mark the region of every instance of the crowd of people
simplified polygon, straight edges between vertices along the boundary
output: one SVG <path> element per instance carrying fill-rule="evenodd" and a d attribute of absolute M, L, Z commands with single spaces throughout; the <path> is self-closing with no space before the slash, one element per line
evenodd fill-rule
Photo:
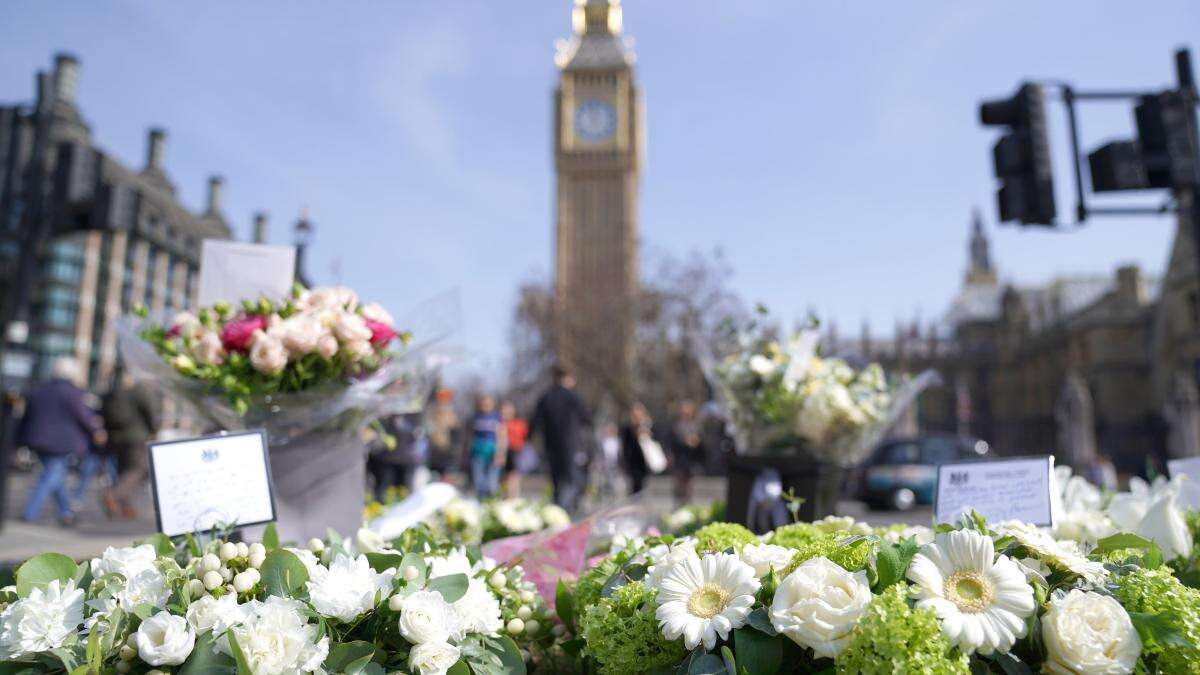
<path fill-rule="evenodd" d="M 456 411 L 454 395 L 449 389 L 438 389 L 424 412 L 382 419 L 383 434 L 371 434 L 369 467 L 377 500 L 385 501 L 387 493 L 398 485 L 410 490 L 435 478 L 454 482 L 460 474 L 479 499 L 520 496 L 522 476 L 541 469 L 550 476 L 554 502 L 574 513 L 590 486 L 601 498 L 614 498 L 626 491 L 632 495 L 645 489 L 647 476 L 670 471 L 674 478 L 674 498 L 679 504 L 690 502 L 693 477 L 703 469 L 709 455 L 700 412 L 693 401 L 679 401 L 669 427 L 656 427 L 647 409 L 640 402 L 631 404 L 619 423 L 598 423 L 580 395 L 575 390 L 575 377 L 569 369 L 556 365 L 552 370 L 552 382 L 524 418 L 511 400 L 499 400 L 490 393 L 476 393 L 469 414 L 462 416 Z"/>

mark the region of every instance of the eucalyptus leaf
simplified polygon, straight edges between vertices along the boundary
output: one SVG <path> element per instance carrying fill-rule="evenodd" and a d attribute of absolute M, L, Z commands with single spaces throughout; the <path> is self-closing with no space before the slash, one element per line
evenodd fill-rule
<path fill-rule="evenodd" d="M 236 675 L 254 675 L 237 641 L 233 631 L 228 631 L 225 633 L 232 652 L 236 666 Z"/>
<path fill-rule="evenodd" d="M 216 650 L 214 644 L 211 631 L 208 631 L 197 637 L 193 650 L 185 662 L 175 671 L 175 675 L 225 675 L 236 668 L 236 663 L 230 656 Z"/>
<path fill-rule="evenodd" d="M 28 597 L 31 591 L 36 588 L 45 589 L 49 583 L 56 580 L 63 584 L 73 579 L 77 571 L 77 565 L 74 560 L 64 555 L 56 553 L 43 553 L 29 559 L 18 568 L 15 576 L 17 593 L 19 597 L 24 598 Z"/>
<path fill-rule="evenodd" d="M 375 653 L 375 647 L 372 643 L 361 641 L 354 641 L 345 643 L 337 643 L 332 646 L 324 663 L 326 670 L 335 673 L 343 673 L 347 675 L 355 675 L 361 672 L 372 659 Z"/>
<path fill-rule="evenodd" d="M 744 627 L 734 631 L 734 647 L 738 660 L 739 669 L 750 675 L 771 675 L 779 671 L 782 659 L 783 645 L 781 636 L 770 636 L 756 629 L 748 629 Z"/>
<path fill-rule="evenodd" d="M 559 617 L 563 622 L 566 627 L 571 633 L 575 633 L 575 617 L 574 598 L 564 581 L 560 578 L 557 583 L 555 597 L 555 608 Z"/>
<path fill-rule="evenodd" d="M 725 675 L 726 671 L 725 662 L 718 656 L 711 654 L 703 654 L 692 659 L 691 663 L 688 670 L 688 675 Z"/>
<path fill-rule="evenodd" d="M 392 568 L 401 569 L 404 558 L 401 554 L 389 554 L 373 552 L 365 554 L 369 564 L 374 571 L 379 572 Z"/>
<path fill-rule="evenodd" d="M 747 619 L 747 622 L 749 626 L 769 636 L 776 636 L 778 633 L 769 619 L 768 610 L 764 607 L 759 607 L 751 612 Z"/>
<path fill-rule="evenodd" d="M 303 591 L 308 580 L 308 572 L 303 562 L 293 553 L 285 549 L 277 549 L 268 553 L 259 569 L 264 587 L 269 594 L 285 597 L 295 597 Z"/>
<path fill-rule="evenodd" d="M 444 600 L 449 603 L 453 603 L 463 597 L 467 591 L 469 580 L 465 574 L 458 573 L 434 578 L 429 580 L 425 589 L 438 592 L 442 595 Z"/>
<path fill-rule="evenodd" d="M 265 528 L 263 534 L 261 544 L 269 551 L 270 551 L 280 548 L 280 542 L 275 522 L 270 522 Z"/>

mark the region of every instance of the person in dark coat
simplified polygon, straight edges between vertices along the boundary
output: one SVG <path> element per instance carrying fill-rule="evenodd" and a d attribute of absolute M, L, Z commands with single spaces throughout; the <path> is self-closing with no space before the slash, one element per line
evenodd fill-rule
<path fill-rule="evenodd" d="M 540 433 L 551 475 L 555 503 L 571 512 L 575 512 L 581 495 L 582 477 L 576 454 L 586 451 L 585 430 L 592 425 L 591 417 L 582 400 L 573 390 L 575 379 L 571 372 L 561 365 L 555 365 L 552 371 L 554 383 L 539 399 L 530 422 L 530 436 Z"/>
<path fill-rule="evenodd" d="M 645 479 L 649 471 L 642 442 L 642 438 L 650 438 L 652 422 L 644 406 L 640 403 L 634 403 L 629 412 L 627 423 L 623 425 L 620 430 L 621 456 L 622 464 L 629 480 L 630 494 L 635 494 L 642 491 Z"/>
<path fill-rule="evenodd" d="M 675 481 L 674 494 L 677 505 L 682 506 L 690 502 L 692 494 L 692 482 L 694 474 L 703 461 L 700 440 L 700 428 L 695 404 L 688 399 L 679 403 L 677 416 L 671 430 L 671 446 L 674 462 Z"/>
<path fill-rule="evenodd" d="M 18 428 L 17 442 L 35 452 L 42 464 L 43 469 L 22 512 L 22 520 L 35 521 L 39 517 L 46 498 L 53 496 L 57 504 L 60 522 L 64 525 L 71 525 L 75 519 L 66 482 L 72 456 L 82 456 L 88 452 L 92 443 L 103 444 L 106 438 L 100 418 L 85 404 L 83 392 L 76 383 L 82 380 L 77 362 L 69 357 L 61 357 L 53 363 L 53 378 L 35 386 L 27 393 L 25 413 Z"/>
<path fill-rule="evenodd" d="M 110 452 L 117 458 L 119 474 L 115 485 L 103 496 L 103 504 L 109 516 L 119 515 L 124 518 L 132 519 L 138 516 L 133 506 L 136 491 L 144 484 L 148 470 L 148 457 L 147 444 L 157 432 L 160 424 L 160 409 L 157 396 L 143 383 L 136 383 L 126 374 L 119 378 L 117 383 L 103 399 L 102 412 L 107 433 Z"/>

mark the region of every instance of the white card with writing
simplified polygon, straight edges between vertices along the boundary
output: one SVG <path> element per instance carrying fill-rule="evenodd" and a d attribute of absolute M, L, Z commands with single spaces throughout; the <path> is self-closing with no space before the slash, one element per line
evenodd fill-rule
<path fill-rule="evenodd" d="M 273 301 L 289 295 L 294 282 L 296 249 L 291 246 L 282 246 L 211 239 L 203 240 L 197 299 L 199 306 L 208 306 L 220 301 L 235 304 L 244 299 L 256 300 L 262 295 Z"/>
<path fill-rule="evenodd" d="M 984 460 L 941 464 L 938 468 L 938 479 L 935 500 L 935 518 L 938 523 L 956 523 L 965 512 L 977 511 L 991 523 L 1014 519 L 1046 527 L 1052 526 L 1051 497 L 1053 461 L 1050 456 L 1038 457 Z"/>
<path fill-rule="evenodd" d="M 1185 477 L 1179 499 L 1179 507 L 1195 510 L 1200 510 L 1200 457 L 1191 457 L 1189 458 L 1168 460 L 1168 469 L 1172 479 L 1181 476 Z"/>
<path fill-rule="evenodd" d="M 150 469 L 159 531 L 171 536 L 211 529 L 216 526 L 241 526 L 259 524 L 275 520 L 275 513 L 265 433 L 260 430 L 154 443 L 150 444 Z"/>

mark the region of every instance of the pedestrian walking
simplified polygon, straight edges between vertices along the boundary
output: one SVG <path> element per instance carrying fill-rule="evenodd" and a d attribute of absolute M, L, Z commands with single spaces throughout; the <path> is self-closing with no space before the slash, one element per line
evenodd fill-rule
<path fill-rule="evenodd" d="M 80 388 L 83 378 L 77 362 L 70 357 L 60 357 L 52 364 L 52 378 L 33 387 L 27 394 L 25 412 L 18 429 L 17 443 L 31 449 L 38 457 L 42 465 L 42 471 L 22 512 L 22 520 L 36 522 L 47 498 L 53 497 L 57 505 L 59 521 L 65 526 L 72 525 L 76 519 L 67 485 L 69 466 L 72 457 L 81 457 L 89 450 L 91 443 L 101 444 L 105 443 L 105 433 L 99 417 L 86 405 L 83 392 Z"/>
<path fill-rule="evenodd" d="M 591 416 L 580 397 L 573 390 L 576 381 L 569 369 L 557 364 L 552 370 L 553 384 L 539 399 L 530 423 L 530 434 L 541 434 L 551 475 L 555 503 L 572 513 L 576 512 L 581 494 L 581 472 L 576 459 L 577 454 L 586 451 L 586 429 L 591 426 Z"/>
<path fill-rule="evenodd" d="M 652 421 L 645 407 L 640 403 L 634 403 L 631 407 L 626 420 L 620 431 L 622 465 L 629 481 L 630 494 L 637 494 L 643 490 L 646 476 L 651 472 L 656 473 L 665 469 L 667 461 L 660 445 L 652 437 Z"/>
<path fill-rule="evenodd" d="M 470 477 L 477 497 L 481 500 L 493 497 L 498 489 L 500 469 L 504 465 L 506 452 L 506 439 L 505 426 L 496 407 L 494 398 L 486 393 L 477 398 L 475 413 L 470 424 L 471 435 L 469 449 Z"/>
<path fill-rule="evenodd" d="M 454 394 L 450 389 L 441 388 L 436 391 L 432 405 L 427 409 L 425 422 L 428 451 L 428 468 L 442 480 L 447 480 L 450 471 L 461 458 L 460 454 L 463 442 L 461 422 L 453 407 Z"/>
<path fill-rule="evenodd" d="M 516 407 L 511 401 L 504 400 L 500 408 L 501 416 L 504 421 L 507 445 L 504 467 L 503 486 L 504 497 L 512 499 L 520 496 L 520 485 L 522 476 L 537 467 L 537 457 L 527 442 L 529 433 L 528 422 L 517 414 Z"/>
<path fill-rule="evenodd" d="M 675 478 L 674 494 L 677 505 L 681 506 L 690 502 L 692 493 L 692 482 L 696 469 L 703 461 L 700 439 L 700 428 L 696 413 L 696 406 L 691 400 L 684 400 L 679 403 L 677 415 L 671 431 L 671 446 Z"/>
<path fill-rule="evenodd" d="M 103 495 L 102 504 L 108 516 L 134 520 L 138 514 L 134 505 L 139 492 L 143 491 L 148 471 L 148 443 L 159 430 L 161 415 L 158 396 L 144 383 L 136 382 L 126 373 L 120 376 L 117 382 L 103 399 L 102 410 L 110 450 L 116 457 L 119 473 L 116 483 Z"/>

